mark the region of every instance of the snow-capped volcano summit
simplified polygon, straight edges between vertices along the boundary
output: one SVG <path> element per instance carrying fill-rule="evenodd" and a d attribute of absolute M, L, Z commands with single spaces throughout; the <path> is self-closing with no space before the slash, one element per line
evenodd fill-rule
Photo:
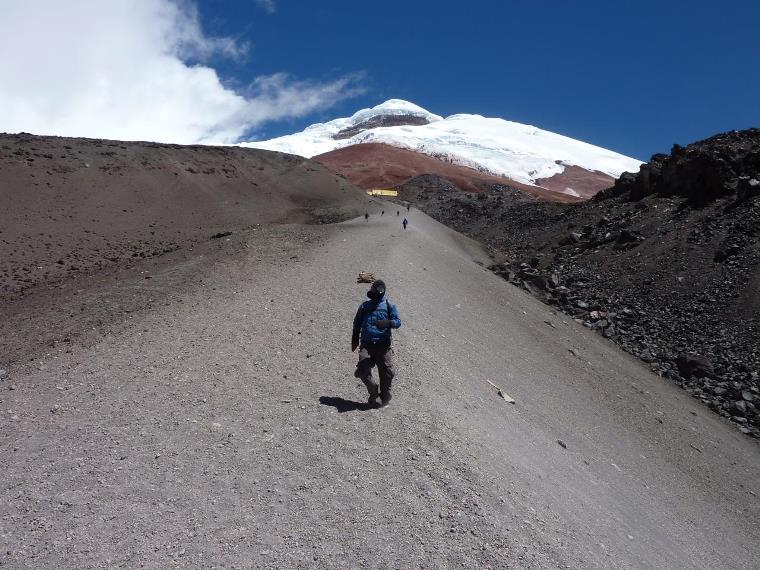
<path fill-rule="evenodd" d="M 367 109 L 363 109 L 357 112 L 348 119 L 342 119 L 349 121 L 351 125 L 356 125 L 378 116 L 418 117 L 425 119 L 428 123 L 443 120 L 441 116 L 434 114 L 415 104 L 401 99 L 391 99 L 374 107 Z M 340 118 L 335 121 L 340 121 Z"/>
<path fill-rule="evenodd" d="M 434 114 L 410 102 L 398 99 L 391 99 L 374 107 L 360 110 L 347 118 L 340 118 L 324 123 L 317 123 L 309 126 L 302 132 L 265 141 L 242 143 L 242 146 L 272 150 L 303 156 L 308 158 L 357 143 L 353 137 L 369 131 L 394 126 L 424 125 L 443 120 L 443 117 Z"/>
<path fill-rule="evenodd" d="M 241 143 L 245 146 L 285 152 L 310 158 L 337 149 L 363 143 L 381 143 L 418 152 L 449 162 L 510 179 L 525 184 L 540 186 L 542 180 L 561 174 L 568 167 L 579 167 L 584 170 L 600 172 L 617 179 L 624 171 L 637 172 L 641 162 L 614 152 L 529 125 L 471 114 L 458 114 L 443 118 L 407 101 L 392 99 L 369 109 L 362 109 L 350 117 L 312 125 L 301 132 L 265 141 Z M 567 188 L 568 194 L 577 195 L 571 188 Z"/>

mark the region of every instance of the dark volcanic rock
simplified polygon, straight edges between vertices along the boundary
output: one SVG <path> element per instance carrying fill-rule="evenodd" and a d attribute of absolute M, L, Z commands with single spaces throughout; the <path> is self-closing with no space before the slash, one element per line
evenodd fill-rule
<path fill-rule="evenodd" d="M 740 424 L 749 435 L 760 436 L 760 207 L 760 129 L 722 134 L 686 147 L 675 147 L 671 155 L 658 155 L 637 174 L 623 174 L 614 187 L 581 205 L 538 202 L 511 188 L 498 185 L 480 193 L 453 192 L 436 180 L 418 179 L 415 191 L 404 196 L 436 219 L 486 244 L 495 256 L 492 271 L 584 324 L 643 360 L 656 373 L 680 385 L 719 414 Z"/>
<path fill-rule="evenodd" d="M 616 240 L 617 244 L 624 244 L 637 243 L 643 241 L 644 237 L 637 233 L 627 229 L 622 229 Z"/>
<path fill-rule="evenodd" d="M 332 138 L 337 140 L 350 138 L 366 130 L 381 127 L 412 125 L 425 125 L 430 122 L 423 116 L 405 115 L 377 115 L 359 124 L 344 129 L 335 134 Z"/>
<path fill-rule="evenodd" d="M 682 147 L 675 144 L 670 155 L 654 154 L 649 163 L 641 166 L 639 173 L 635 175 L 627 173 L 619 179 L 611 189 L 599 194 L 598 200 L 625 194 L 633 201 L 654 194 L 661 196 L 679 196 L 687 198 L 691 204 L 703 205 L 713 200 L 736 192 L 740 178 L 756 175 L 760 172 L 760 129 L 750 129 L 743 131 L 734 131 L 717 135 L 708 139 Z M 742 185 L 742 196 L 752 189 Z"/>
<path fill-rule="evenodd" d="M 713 376 L 714 372 L 712 365 L 708 359 L 699 355 L 689 353 L 691 354 L 682 354 L 677 357 L 677 366 L 680 373 L 686 378 L 693 376 L 700 378 Z"/>
<path fill-rule="evenodd" d="M 756 196 L 760 195 L 760 180 L 746 176 L 741 176 L 737 182 L 737 201 L 743 201 Z"/>

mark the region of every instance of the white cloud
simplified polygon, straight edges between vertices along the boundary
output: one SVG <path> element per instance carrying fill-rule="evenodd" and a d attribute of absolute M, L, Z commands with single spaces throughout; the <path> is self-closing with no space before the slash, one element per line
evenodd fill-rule
<path fill-rule="evenodd" d="M 256 0 L 257 4 L 268 13 L 271 14 L 276 11 L 276 5 L 274 0 Z"/>
<path fill-rule="evenodd" d="M 189 65 L 187 60 L 206 61 L 215 54 L 238 58 L 247 48 L 228 38 L 210 38 L 203 34 L 194 5 L 182 0 L 70 0 L 4 0 L 0 22 L 0 131 L 183 143 L 232 143 L 267 121 L 301 116 L 325 108 L 360 92 L 357 76 L 345 77 L 329 82 L 296 81 L 283 74 L 256 78 L 244 94 L 223 85 L 214 69 L 206 65 Z"/>

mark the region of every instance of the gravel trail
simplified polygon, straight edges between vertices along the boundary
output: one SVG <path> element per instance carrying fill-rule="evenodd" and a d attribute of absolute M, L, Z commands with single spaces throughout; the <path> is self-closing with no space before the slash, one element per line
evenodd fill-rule
<path fill-rule="evenodd" d="M 409 229 L 403 231 L 396 216 L 373 217 L 331 226 L 274 226 L 257 228 L 238 253 L 194 266 L 183 284 L 177 285 L 177 267 L 158 271 L 149 282 L 155 302 L 89 345 L 49 352 L 45 357 L 11 368 L 1 382 L 0 567 L 19 568 L 754 568 L 760 557 L 760 447 L 617 348 L 482 268 L 488 262 L 476 244 L 413 210 Z M 395 336 L 397 367 L 393 404 L 385 410 L 365 410 L 365 389 L 352 375 L 356 355 L 350 352 L 351 319 L 368 286 L 353 283 L 359 270 L 382 275 L 405 323 Z M 507 404 L 487 381 L 500 386 L 517 404 Z"/>

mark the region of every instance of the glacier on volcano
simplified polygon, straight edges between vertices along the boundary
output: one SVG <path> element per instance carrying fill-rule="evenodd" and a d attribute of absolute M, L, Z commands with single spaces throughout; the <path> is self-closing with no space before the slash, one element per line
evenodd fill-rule
<path fill-rule="evenodd" d="M 240 143 L 244 146 L 284 152 L 310 158 L 339 148 L 364 143 L 382 143 L 426 154 L 436 158 L 534 186 L 537 180 L 548 178 L 563 172 L 566 166 L 572 165 L 618 178 L 624 171 L 637 172 L 642 162 L 612 151 L 532 126 L 497 118 L 489 118 L 472 114 L 457 114 L 444 118 L 404 100 L 392 99 L 377 106 L 359 111 L 350 117 L 312 125 L 301 132 L 264 141 Z M 374 118 L 383 116 L 396 118 L 411 117 L 421 124 L 369 127 L 348 138 L 334 138 L 343 130 L 359 127 Z"/>

